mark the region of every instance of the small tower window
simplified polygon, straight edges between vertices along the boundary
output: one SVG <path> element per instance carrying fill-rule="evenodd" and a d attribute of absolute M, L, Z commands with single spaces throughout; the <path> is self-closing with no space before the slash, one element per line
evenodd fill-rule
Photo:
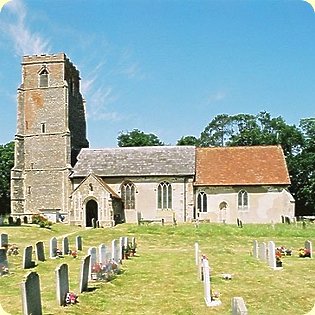
<path fill-rule="evenodd" d="M 39 75 L 39 87 L 48 87 L 48 72 L 46 68 L 42 70 Z"/>
<path fill-rule="evenodd" d="M 46 133 L 46 123 L 41 123 L 41 131 L 42 133 Z"/>

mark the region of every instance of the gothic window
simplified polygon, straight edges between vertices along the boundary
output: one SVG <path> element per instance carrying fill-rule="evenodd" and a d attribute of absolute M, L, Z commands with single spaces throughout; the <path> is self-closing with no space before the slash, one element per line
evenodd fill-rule
<path fill-rule="evenodd" d="M 164 181 L 159 184 L 158 189 L 157 199 L 158 203 L 158 209 L 171 209 L 172 207 L 172 187 L 170 183 Z"/>
<path fill-rule="evenodd" d="M 135 209 L 135 187 L 133 183 L 131 182 L 127 182 L 123 184 L 121 188 L 121 197 L 124 204 L 124 208 L 127 209 Z"/>
<path fill-rule="evenodd" d="M 197 208 L 199 212 L 207 212 L 207 196 L 205 192 L 199 192 L 197 198 Z"/>
<path fill-rule="evenodd" d="M 48 72 L 46 68 L 45 68 L 40 72 L 39 77 L 39 87 L 48 87 Z"/>
<path fill-rule="evenodd" d="M 238 208 L 241 210 L 248 209 L 248 195 L 247 191 L 243 190 L 240 190 L 238 193 Z"/>

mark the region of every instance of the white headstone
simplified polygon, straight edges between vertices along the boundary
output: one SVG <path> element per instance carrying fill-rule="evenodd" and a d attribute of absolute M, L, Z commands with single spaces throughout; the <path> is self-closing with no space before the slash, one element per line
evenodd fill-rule
<path fill-rule="evenodd" d="M 310 255 L 310 258 L 312 258 L 312 242 L 308 240 L 306 241 L 305 242 L 305 248 L 309 251 Z"/>
<path fill-rule="evenodd" d="M 106 262 L 106 248 L 105 244 L 100 244 L 99 247 L 99 262 L 103 264 L 104 266 Z"/>
<path fill-rule="evenodd" d="M 275 243 L 273 241 L 269 241 L 268 244 L 268 264 L 271 268 L 276 269 L 276 258 L 275 253 L 276 255 L 275 248 Z"/>
<path fill-rule="evenodd" d="M 257 260 L 258 258 L 258 242 L 259 241 L 255 240 L 253 242 L 253 258 L 254 256 Z"/>
<path fill-rule="evenodd" d="M 232 315 L 248 315 L 247 307 L 246 306 L 244 301 L 242 297 L 233 297 L 232 300 Z"/>
<path fill-rule="evenodd" d="M 266 244 L 267 243 L 263 242 L 259 245 L 259 259 L 265 261 L 267 260 L 267 251 Z"/>

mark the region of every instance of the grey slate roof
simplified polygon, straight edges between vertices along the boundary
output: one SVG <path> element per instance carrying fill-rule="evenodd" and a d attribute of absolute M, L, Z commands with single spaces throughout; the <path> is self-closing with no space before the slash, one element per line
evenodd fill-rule
<path fill-rule="evenodd" d="M 92 172 L 100 176 L 114 177 L 119 176 L 140 176 L 195 175 L 195 146 L 149 146 L 147 147 L 128 147 L 97 149 L 82 149 L 78 156 L 78 160 L 73 169 L 73 173 L 70 177 L 84 177 Z"/>

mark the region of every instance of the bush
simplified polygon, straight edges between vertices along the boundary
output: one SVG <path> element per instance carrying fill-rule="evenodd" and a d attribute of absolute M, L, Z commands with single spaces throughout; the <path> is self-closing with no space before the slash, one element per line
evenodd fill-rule
<path fill-rule="evenodd" d="M 45 228 L 50 228 L 52 226 L 52 222 L 50 221 L 42 215 L 40 214 L 34 214 L 32 217 L 32 224 L 37 224 L 40 226 L 38 227 Z"/>

